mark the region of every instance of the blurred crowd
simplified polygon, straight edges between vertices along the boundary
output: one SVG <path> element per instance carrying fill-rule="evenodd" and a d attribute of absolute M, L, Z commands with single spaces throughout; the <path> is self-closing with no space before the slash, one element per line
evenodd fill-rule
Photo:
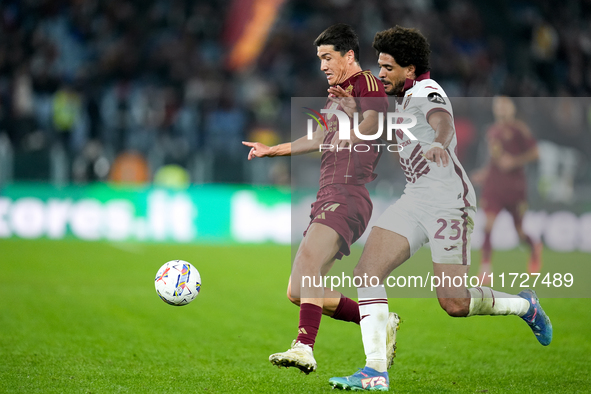
<path fill-rule="evenodd" d="M 167 178 L 157 173 L 160 169 L 184 171 L 187 182 L 289 183 L 289 160 L 263 167 L 246 165 L 247 150 L 240 142 L 247 139 L 273 144 L 290 140 L 290 97 L 324 97 L 327 88 L 312 42 L 323 29 L 336 22 L 350 23 L 361 36 L 361 66 L 376 72 L 376 55 L 370 46 L 375 32 L 397 24 L 420 29 L 432 43 L 431 73 L 452 97 L 487 97 L 499 94 L 526 97 L 574 97 L 591 95 L 591 0 L 535 1 L 482 0 L 478 1 L 452 0 L 286 0 L 256 63 L 243 70 L 229 70 L 224 58 L 229 50 L 223 38 L 225 31 L 234 21 L 225 19 L 231 0 L 5 0 L 0 6 L 0 180 L 47 180 L 56 182 L 129 181 L 147 182 Z M 568 144 L 587 157 L 591 108 L 581 107 L 581 130 L 556 130 L 567 133 Z M 469 146 L 479 146 L 487 125 L 475 124 Z M 475 158 L 467 167 L 481 165 Z"/>

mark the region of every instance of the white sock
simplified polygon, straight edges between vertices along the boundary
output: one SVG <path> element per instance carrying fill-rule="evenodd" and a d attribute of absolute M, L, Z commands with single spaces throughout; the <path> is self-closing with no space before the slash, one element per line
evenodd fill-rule
<path fill-rule="evenodd" d="M 387 296 L 385 288 L 382 284 L 381 286 L 368 288 L 358 288 L 358 300 L 361 319 L 360 324 L 364 348 L 366 356 L 366 366 L 374 369 L 379 372 L 385 372 L 387 368 L 386 353 L 387 355 L 386 344 L 387 333 L 386 331 L 389 313 Z"/>
<path fill-rule="evenodd" d="M 530 305 L 528 301 L 516 295 L 499 292 L 487 287 L 477 287 L 468 289 L 471 296 L 470 304 L 470 308 L 468 316 L 481 315 L 514 315 L 523 316 L 528 310 Z"/>

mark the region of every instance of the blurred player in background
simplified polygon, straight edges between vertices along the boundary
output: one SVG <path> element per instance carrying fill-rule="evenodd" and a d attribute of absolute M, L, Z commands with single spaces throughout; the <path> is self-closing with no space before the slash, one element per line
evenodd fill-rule
<path fill-rule="evenodd" d="M 340 141 L 337 136 L 338 124 L 337 116 L 326 116 L 328 129 L 318 126 L 311 141 L 305 136 L 291 143 L 286 143 L 270 147 L 257 142 L 243 142 L 251 148 L 248 158 L 296 155 L 318 151 L 322 143 L 349 149 L 322 150 L 320 185 L 316 200 L 312 205 L 311 220 L 294 260 L 287 291 L 289 300 L 300 307 L 300 316 L 297 337 L 288 351 L 270 355 L 270 362 L 276 366 L 296 367 L 306 373 L 316 370 L 317 365 L 312 353 L 322 315 L 359 324 L 360 320 L 358 303 L 329 288 L 304 286 L 302 277 L 314 278 L 314 283 L 320 283 L 337 259 L 349 254 L 351 245 L 363 234 L 371 216 L 373 206 L 365 184 L 377 177 L 373 172 L 381 153 L 374 148 L 363 153 L 350 149 L 356 141 Z M 321 65 L 331 89 L 341 88 L 360 100 L 362 120 L 359 124 L 359 131 L 364 134 L 375 134 L 378 126 L 378 112 L 387 112 L 388 104 L 383 85 L 367 70 L 362 70 L 359 64 L 359 45 L 357 35 L 349 25 L 337 24 L 325 30 L 314 42 Z M 390 339 L 389 359 L 393 359 L 395 335 L 398 319 L 392 313 L 388 330 Z M 324 108 L 343 109 L 331 93 Z M 368 102 L 362 98 L 374 98 Z M 369 144 L 377 141 L 362 141 Z"/>
<path fill-rule="evenodd" d="M 530 237 L 524 233 L 522 226 L 523 217 L 527 209 L 527 184 L 524 167 L 529 163 L 538 159 L 538 151 L 536 142 L 526 124 L 515 117 L 516 111 L 513 101 L 507 97 L 494 97 L 493 102 L 493 111 L 495 122 L 487 131 L 486 136 L 488 144 L 490 159 L 488 165 L 482 170 L 475 174 L 475 181 L 482 181 L 483 185 L 480 205 L 486 215 L 485 236 L 482 248 L 482 260 L 480 270 L 480 277 L 486 281 L 491 279 L 486 275 L 492 273 L 491 258 L 492 251 L 491 240 L 491 233 L 496 217 L 504 207 L 512 216 L 520 241 L 528 245 L 531 252 L 528 267 L 530 273 L 540 273 L 542 246 L 540 242 L 534 243 Z"/>
<path fill-rule="evenodd" d="M 540 343 L 548 346 L 552 337 L 552 328 L 549 320 L 540 306 L 535 292 L 527 290 L 515 295 L 498 292 L 487 287 L 467 288 L 464 281 L 458 286 L 451 278 L 467 278 L 470 262 L 470 240 L 476 208 L 475 192 L 454 152 L 457 143 L 450 100 L 437 82 L 430 78 L 429 67 L 430 46 L 426 39 L 418 30 L 398 26 L 376 34 L 373 45 L 378 53 L 379 76 L 384 84 L 386 93 L 398 97 L 396 111 L 414 115 L 418 123 L 410 129 L 415 139 L 401 132 L 396 132 L 397 143 L 405 148 L 400 153 L 400 162 L 407 181 L 403 195 L 382 214 L 372 229 L 354 273 L 356 277 L 379 277 L 381 286 L 364 284 L 358 290 L 360 314 L 364 317 L 360 324 L 367 365 L 351 376 L 330 378 L 329 383 L 333 388 L 357 390 L 387 391 L 389 387 L 386 352 L 387 347 L 388 297 L 383 283 L 391 272 L 411 257 L 420 247 L 429 242 L 431 250 L 434 275 L 440 282 L 436 289 L 439 305 L 452 317 L 465 317 L 479 315 L 518 315 L 530 326 Z"/>

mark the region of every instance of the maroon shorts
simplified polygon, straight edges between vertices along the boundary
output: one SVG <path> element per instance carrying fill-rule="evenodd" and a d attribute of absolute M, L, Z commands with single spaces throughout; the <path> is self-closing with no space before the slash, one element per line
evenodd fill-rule
<path fill-rule="evenodd" d="M 503 209 L 505 209 L 512 215 L 515 222 L 519 224 L 527 208 L 527 202 L 525 188 L 507 189 L 498 188 L 493 191 L 484 189 L 480 201 L 480 206 L 484 211 L 486 213 L 492 213 L 496 215 Z"/>
<path fill-rule="evenodd" d="M 311 206 L 310 224 L 304 233 L 304 237 L 312 223 L 321 223 L 335 230 L 341 237 L 343 241 L 340 250 L 334 257 L 339 259 L 350 254 L 350 246 L 361 237 L 365 230 L 371 217 L 373 207 L 368 190 L 362 185 L 331 184 L 320 189 L 317 194 L 317 199 Z"/>
<path fill-rule="evenodd" d="M 497 214 L 503 209 L 505 209 L 512 213 L 514 212 L 527 201 L 526 196 L 527 183 L 525 176 L 499 176 L 497 173 L 497 176 L 489 176 L 484 182 L 481 195 L 481 207 L 484 211 Z"/>

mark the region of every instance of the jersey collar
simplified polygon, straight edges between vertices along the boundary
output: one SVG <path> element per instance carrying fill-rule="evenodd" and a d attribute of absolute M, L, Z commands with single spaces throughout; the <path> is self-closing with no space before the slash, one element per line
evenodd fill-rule
<path fill-rule="evenodd" d="M 401 97 L 403 97 L 407 90 L 411 89 L 416 83 L 416 82 L 427 79 L 430 79 L 430 72 L 428 71 L 413 79 L 406 79 L 404 87 L 401 93 Z"/>
<path fill-rule="evenodd" d="M 352 75 L 344 81 L 343 82 L 338 84 L 338 86 L 344 87 L 344 85 L 351 84 L 351 80 L 355 77 L 365 72 L 370 72 L 369 68 L 368 70 L 362 70 Z"/>

